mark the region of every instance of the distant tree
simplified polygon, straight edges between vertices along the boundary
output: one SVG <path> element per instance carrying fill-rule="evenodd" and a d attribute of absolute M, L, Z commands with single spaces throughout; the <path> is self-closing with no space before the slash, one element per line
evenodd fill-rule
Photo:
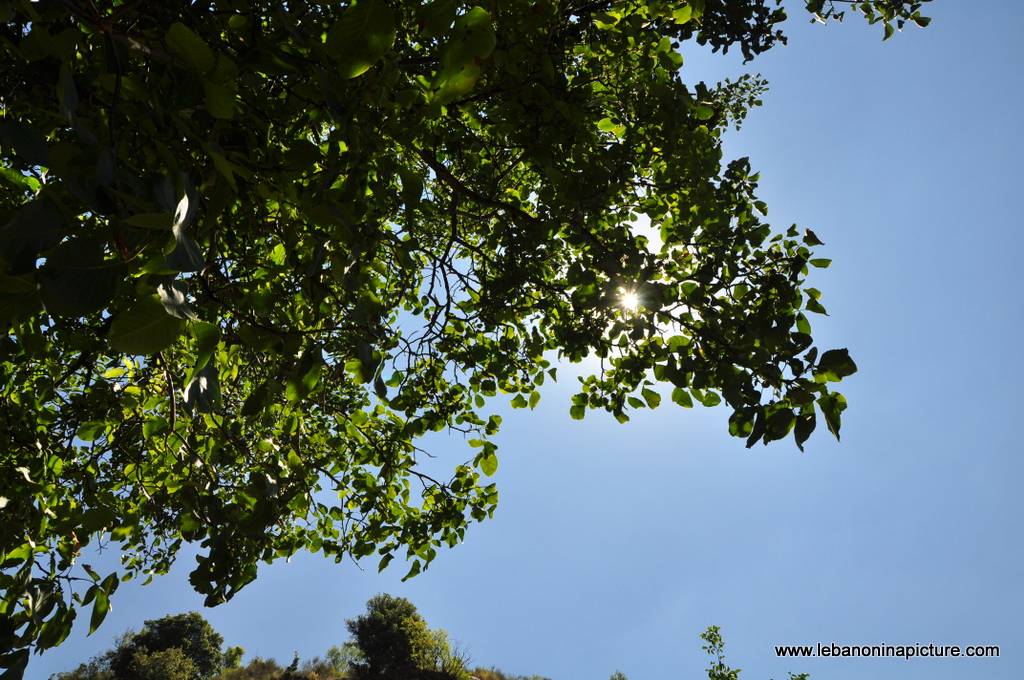
<path fill-rule="evenodd" d="M 328 661 L 336 672 L 345 673 L 349 671 L 354 664 L 364 662 L 365 658 L 358 646 L 354 641 L 349 640 L 338 646 L 333 646 L 327 650 L 326 656 Z"/>
<path fill-rule="evenodd" d="M 223 667 L 226 669 L 232 669 L 240 667 L 242 658 L 244 655 L 244 649 L 240 646 L 232 646 L 225 651 L 223 657 Z"/>
<path fill-rule="evenodd" d="M 367 604 L 367 613 L 348 621 L 347 626 L 364 659 L 351 664 L 351 676 L 356 680 L 468 680 L 469 675 L 463 664 L 453 656 L 446 636 L 430 630 L 412 603 L 405 599 L 385 594 L 374 596 Z"/>
<path fill-rule="evenodd" d="M 725 663 L 724 654 L 724 641 L 718 626 L 710 626 L 699 636 L 705 643 L 702 648 L 712 657 L 712 661 L 707 670 L 709 680 L 738 680 L 740 670 L 731 668 Z"/>
<path fill-rule="evenodd" d="M 202 677 L 194 661 L 188 657 L 180 647 L 173 647 L 156 651 L 150 651 L 144 648 L 136 649 L 131 660 L 131 680 L 195 680 Z"/>
<path fill-rule="evenodd" d="M 551 679 L 538 675 L 532 675 L 528 676 L 507 674 L 493 667 L 489 668 L 477 668 L 472 671 L 472 677 L 478 680 L 549 680 Z"/>
<path fill-rule="evenodd" d="M 295 671 L 291 671 L 291 677 L 300 680 L 338 680 L 349 677 L 346 672 L 337 670 L 329 659 L 323 659 L 318 656 L 312 659 L 304 661 Z"/>
<path fill-rule="evenodd" d="M 50 680 L 199 680 L 201 676 L 195 662 L 179 647 L 174 647 L 153 651 L 141 646 L 130 645 L 131 633 L 119 639 L 117 647 L 82 664 L 73 671 L 54 675 Z M 112 661 L 118 659 L 118 670 L 112 669 Z"/>
<path fill-rule="evenodd" d="M 81 664 L 74 670 L 55 674 L 51 676 L 50 680 L 116 680 L 112 672 L 109 668 L 109 653 L 92 658 L 88 661 Z"/>
<path fill-rule="evenodd" d="M 227 670 L 222 673 L 220 680 L 279 680 L 285 670 L 273 659 L 264 659 L 260 657 L 256 657 L 244 666 L 237 668 Z"/>
<path fill-rule="evenodd" d="M 719 626 L 709 626 L 700 636 L 701 640 L 705 643 L 702 648 L 713 658 L 707 670 L 709 680 L 739 680 L 741 670 L 732 668 L 726 664 L 724 653 L 724 640 Z M 798 674 L 788 673 L 789 680 L 809 680 L 810 676 L 805 673 Z"/>
<path fill-rule="evenodd" d="M 621 671 L 616 671 L 610 676 L 609 680 L 628 680 L 627 676 Z"/>
<path fill-rule="evenodd" d="M 218 677 L 227 659 L 237 666 L 243 652 L 242 647 L 233 647 L 222 653 L 223 638 L 198 612 L 190 612 L 145 621 L 141 631 L 127 633 L 118 639 L 113 649 L 95 657 L 72 671 L 53 676 L 54 680 L 211 680 Z"/>
<path fill-rule="evenodd" d="M 184 657 L 191 661 L 194 672 L 193 677 L 199 680 L 214 678 L 223 668 L 222 636 L 196 611 L 146 621 L 140 632 L 129 635 L 114 651 L 109 665 L 116 678 L 127 680 L 138 675 L 138 659 L 145 659 L 154 653 L 178 648 Z"/>

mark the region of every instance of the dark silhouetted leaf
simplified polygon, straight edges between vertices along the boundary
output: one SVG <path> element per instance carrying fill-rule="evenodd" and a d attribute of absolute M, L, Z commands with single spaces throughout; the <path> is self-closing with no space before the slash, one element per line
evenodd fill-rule
<path fill-rule="evenodd" d="M 162 303 L 155 295 L 140 300 L 132 307 L 116 316 L 111 327 L 110 342 L 114 350 L 130 354 L 144 355 L 155 354 L 170 346 L 178 337 L 182 331 L 183 321 L 166 313 Z"/>

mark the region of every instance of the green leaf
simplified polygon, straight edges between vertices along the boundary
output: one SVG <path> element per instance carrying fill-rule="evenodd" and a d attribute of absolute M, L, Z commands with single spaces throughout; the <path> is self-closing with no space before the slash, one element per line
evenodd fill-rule
<path fill-rule="evenodd" d="M 707 391 L 700 394 L 699 400 L 705 407 L 715 407 L 721 403 L 721 399 L 720 395 L 712 391 Z"/>
<path fill-rule="evenodd" d="M 577 420 L 582 420 L 585 415 L 585 406 L 576 404 L 570 407 L 570 415 L 572 419 Z"/>
<path fill-rule="evenodd" d="M 526 399 L 522 394 L 517 394 L 510 402 L 512 407 L 518 409 L 525 408 L 529 405 Z"/>
<path fill-rule="evenodd" d="M 433 39 L 439 38 L 447 32 L 455 19 L 458 4 L 458 0 L 434 0 L 421 7 L 417 14 L 418 23 L 421 34 L 425 37 Z"/>
<path fill-rule="evenodd" d="M 116 572 L 112 572 L 106 576 L 100 584 L 101 589 L 109 596 L 113 594 L 118 588 L 120 582 Z"/>
<path fill-rule="evenodd" d="M 653 409 L 658 407 L 661 402 L 661 395 L 657 392 L 653 390 L 645 388 L 641 393 L 648 407 Z"/>
<path fill-rule="evenodd" d="M 356 344 L 356 357 L 358 364 L 359 381 L 362 383 L 370 382 L 377 372 L 380 363 L 374 353 L 372 345 L 368 342 L 363 341 Z"/>
<path fill-rule="evenodd" d="M 693 401 L 689 393 L 681 387 L 675 387 L 672 392 L 671 398 L 674 403 L 686 408 L 693 408 Z"/>
<path fill-rule="evenodd" d="M 827 315 L 827 310 L 823 307 L 818 300 L 813 298 L 809 298 L 806 303 L 805 308 L 809 311 L 820 314 Z"/>
<path fill-rule="evenodd" d="M 406 210 L 412 210 L 421 203 L 424 189 L 424 185 L 422 177 L 417 173 L 412 171 L 403 169 L 400 174 L 402 189 L 402 199 L 405 206 Z"/>
<path fill-rule="evenodd" d="M 458 68 L 470 62 L 477 61 L 487 58 L 496 46 L 496 35 L 490 13 L 480 6 L 475 6 L 456 20 L 452 38 L 446 46 L 442 59 L 445 68 Z"/>
<path fill-rule="evenodd" d="M 822 381 L 837 382 L 857 372 L 857 366 L 849 355 L 848 350 L 844 348 L 826 351 L 821 356 L 815 369 L 815 376 Z"/>
<path fill-rule="evenodd" d="M 401 579 L 403 582 L 416 576 L 421 572 L 421 564 L 419 560 L 414 560 L 410 569 L 408 573 Z"/>
<path fill-rule="evenodd" d="M 351 79 L 362 75 L 381 59 L 392 47 L 396 38 L 396 27 L 394 13 L 384 0 L 361 0 L 356 4 L 348 7 L 343 13 L 339 21 L 332 26 L 327 35 L 326 47 L 328 54 L 338 61 L 338 75 L 344 79 Z"/>
<path fill-rule="evenodd" d="M 802 313 L 798 313 L 796 319 L 796 326 L 798 331 L 803 334 L 810 335 L 812 330 L 809 321 L 806 316 Z"/>
<path fill-rule="evenodd" d="M 91 635 L 100 626 L 110 610 L 109 595 L 105 590 L 94 585 L 95 591 L 92 613 L 90 619 L 88 635 Z"/>
<path fill-rule="evenodd" d="M 840 436 L 841 418 L 841 413 L 846 409 L 847 405 L 846 399 L 842 394 L 833 392 L 820 397 L 817 402 L 826 421 L 827 426 L 830 432 L 839 440 Z"/>
<path fill-rule="evenodd" d="M 168 432 L 169 428 L 169 423 L 162 417 L 156 416 L 147 419 L 143 424 L 143 437 L 149 439 L 158 435 Z"/>
<path fill-rule="evenodd" d="M 694 107 L 693 112 L 694 117 L 698 120 L 705 121 L 710 120 L 714 115 L 714 109 L 706 105 L 698 105 Z"/>
<path fill-rule="evenodd" d="M 268 383 L 261 383 L 258 387 L 249 394 L 244 403 L 240 412 L 242 416 L 249 417 L 253 416 L 262 411 L 268 403 L 270 396 L 270 391 Z"/>
<path fill-rule="evenodd" d="M 107 424 L 105 421 L 89 421 L 82 424 L 78 429 L 76 436 L 83 441 L 90 442 L 95 441 L 105 432 Z"/>
<path fill-rule="evenodd" d="M 626 127 L 613 121 L 610 117 L 606 117 L 599 120 L 597 124 L 598 129 L 607 132 L 609 132 L 620 139 L 624 137 L 626 131 Z"/>
<path fill-rule="evenodd" d="M 812 407 L 798 414 L 794 430 L 794 438 L 797 445 L 802 452 L 804 450 L 803 445 L 807 440 L 816 427 L 816 416 Z"/>
<path fill-rule="evenodd" d="M 496 45 L 496 35 L 490 14 L 483 7 L 476 6 L 456 20 L 452 36 L 446 44 L 441 57 L 441 67 L 434 80 L 432 87 L 435 93 L 434 101 L 441 104 L 449 102 L 470 92 L 482 74 L 482 65 Z"/>
<path fill-rule="evenodd" d="M 796 421 L 794 413 L 791 408 L 781 408 L 771 413 L 767 418 L 766 426 L 765 441 L 772 441 L 779 440 L 787 436 L 794 426 Z"/>
<path fill-rule="evenodd" d="M 688 4 L 680 8 L 674 10 L 672 16 L 675 23 L 681 25 L 688 23 L 691 19 L 693 14 L 693 8 Z"/>
<path fill-rule="evenodd" d="M 497 470 L 498 466 L 498 458 L 494 452 L 486 452 L 480 456 L 479 463 L 481 471 L 487 476 L 493 476 Z"/>
<path fill-rule="evenodd" d="M 107 262 L 104 258 L 106 239 L 90 236 L 79 236 L 58 245 L 48 253 L 46 263 L 40 270 L 38 276 L 40 294 L 48 312 L 56 316 L 67 317 L 78 317 L 103 309 L 112 300 L 125 272 L 119 262 Z"/>
<path fill-rule="evenodd" d="M 313 390 L 319 381 L 323 365 L 322 350 L 318 345 L 308 349 L 300 359 L 293 374 L 288 380 L 285 393 L 290 402 L 296 403 L 307 397 Z"/>
<path fill-rule="evenodd" d="M 202 369 L 208 364 L 218 345 L 220 338 L 220 328 L 215 324 L 202 321 L 195 321 L 190 324 L 192 334 L 196 342 L 196 358 L 193 371 L 197 371 Z"/>
<path fill-rule="evenodd" d="M 224 120 L 229 120 L 233 118 L 235 111 L 237 88 L 237 82 L 233 80 L 222 81 L 218 80 L 203 79 L 204 105 L 212 117 Z"/>
<path fill-rule="evenodd" d="M 745 443 L 746 448 L 750 448 L 759 440 L 763 437 L 766 429 L 766 419 L 763 407 L 758 407 L 757 411 L 751 431 Z"/>
<path fill-rule="evenodd" d="M 187 410 L 191 413 L 208 413 L 215 412 L 220 405 L 221 395 L 217 370 L 213 363 L 207 363 L 187 384 L 184 390 L 184 403 Z"/>
<path fill-rule="evenodd" d="M 1 665 L 7 669 L 0 675 L 0 680 L 20 680 L 22 679 L 29 660 L 29 649 L 26 648 L 13 651 L 7 654 L 3 655 Z"/>
<path fill-rule="evenodd" d="M 44 166 L 48 164 L 49 153 L 46 139 L 40 132 L 33 127 L 13 119 L 8 119 L 0 122 L 0 144 L 13 149 L 28 164 L 36 166 Z"/>
<path fill-rule="evenodd" d="M 141 299 L 132 307 L 116 316 L 111 326 L 110 335 L 110 343 L 113 349 L 119 352 L 137 355 L 150 355 L 159 352 L 173 344 L 182 331 L 183 321 L 167 314 L 162 303 L 157 296 L 149 296 Z"/>
<path fill-rule="evenodd" d="M 69 636 L 76 614 L 76 610 L 67 608 L 62 602 L 56 614 L 44 623 L 36 643 L 37 649 L 42 650 L 52 648 L 61 644 Z"/>
<path fill-rule="evenodd" d="M 824 244 L 811 229 L 807 229 L 803 238 L 804 243 L 810 246 L 824 245 Z"/>
<path fill-rule="evenodd" d="M 19 546 L 6 552 L 4 556 L 4 566 L 10 566 L 14 564 L 22 563 L 30 559 L 34 553 L 32 546 L 26 543 Z"/>
<path fill-rule="evenodd" d="M 174 22 L 170 27 L 165 36 L 165 41 L 170 51 L 176 55 L 201 74 L 212 72 L 216 62 L 216 57 L 213 51 L 201 37 L 185 25 L 179 22 Z"/>

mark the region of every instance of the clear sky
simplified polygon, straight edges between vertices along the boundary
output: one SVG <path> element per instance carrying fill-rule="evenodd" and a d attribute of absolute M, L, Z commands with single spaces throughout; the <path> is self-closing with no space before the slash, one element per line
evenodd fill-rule
<path fill-rule="evenodd" d="M 818 431 L 802 454 L 789 442 L 748 450 L 727 435 L 724 409 L 684 411 L 668 403 L 623 425 L 598 412 L 577 423 L 568 417 L 571 376 L 548 390 L 536 411 L 506 413 L 498 479 L 502 496 L 495 519 L 473 528 L 464 544 L 440 555 L 428 572 L 403 585 L 401 563 L 382 575 L 307 555 L 262 569 L 258 579 L 228 604 L 206 611 L 186 581 L 190 558 L 150 586 L 122 585 L 106 623 L 88 639 L 81 625 L 63 646 L 31 661 L 27 678 L 45 678 L 111 646 L 117 635 L 149 618 L 199 608 L 230 643 L 286 663 L 295 651 L 309 658 L 346 639 L 344 622 L 381 590 L 411 598 L 431 625 L 446 628 L 478 664 L 563 680 L 603 680 L 619 668 L 633 680 L 686 680 L 701 677 L 705 663 L 697 636 L 709 623 L 723 626 L 729 659 L 748 680 L 783 680 L 788 670 L 810 672 L 814 680 L 1024 678 L 1024 546 L 1019 523 L 1024 516 L 1024 451 L 1019 439 L 1022 313 L 1020 200 L 1024 143 L 1021 131 L 1024 4 L 1007 0 L 943 0 L 928 9 L 935 20 L 927 30 L 912 28 L 882 44 L 880 30 L 850 19 L 843 25 L 811 26 L 791 0 L 790 42 L 743 68 L 737 58 L 685 53 L 688 81 L 758 70 L 770 80 L 771 92 L 727 144 L 729 156 L 749 155 L 762 174 L 762 193 L 777 228 L 794 222 L 815 230 L 835 264 L 812 275 L 832 316 L 815 320 L 815 337 L 823 347 L 848 346 L 861 371 L 840 387 L 850 400 L 840 445 Z M 844 643 L 1000 644 L 1002 658 L 985 660 L 775 659 L 773 644 Z M 467 455 L 465 448 L 451 446 L 452 465 Z"/>

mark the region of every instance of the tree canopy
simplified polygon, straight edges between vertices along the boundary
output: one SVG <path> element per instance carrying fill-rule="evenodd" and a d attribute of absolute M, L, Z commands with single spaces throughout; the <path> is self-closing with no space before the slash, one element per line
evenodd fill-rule
<path fill-rule="evenodd" d="M 818 350 L 807 314 L 824 314 L 820 292 L 805 282 L 819 239 L 809 230 L 772 231 L 748 159 L 723 160 L 721 134 L 755 105 L 765 84 L 751 76 L 715 85 L 684 82 L 681 51 L 688 41 L 752 58 L 781 40 L 784 9 L 770 0 L 478 0 L 362 0 L 346 2 L 8 0 L 0 4 L 0 319 L 7 331 L 0 341 L 0 527 L 0 665 L 19 678 L 31 647 L 41 651 L 65 640 L 80 607 L 89 606 L 89 631 L 101 624 L 120 580 L 167 572 L 183 542 L 202 548 L 190 581 L 211 606 L 226 601 L 257 576 L 257 564 L 307 549 L 337 559 L 406 556 L 413 576 L 497 504 L 494 398 L 533 408 L 560 361 L 596 360 L 568 409 L 574 419 L 601 408 L 625 422 L 631 409 L 658 407 L 664 392 L 679 407 L 727 405 L 729 433 L 753 444 L 791 436 L 801 448 L 820 420 L 838 438 L 845 400 L 833 384 L 857 370 L 846 349 Z M 465 433 L 470 450 L 446 477 L 423 469 L 423 435 L 444 430 Z M 840 3 L 892 31 L 909 21 L 925 26 L 919 0 Z M 124 557 L 119 571 L 99 575 L 79 557 L 95 543 L 116 545 Z M 840 16 L 832 2 L 807 0 L 805 7 L 821 20 Z M 640 218 L 649 219 L 658 239 L 637 233 Z"/>
<path fill-rule="evenodd" d="M 57 680 L 118 680 L 130 678 L 144 680 L 211 680 L 219 676 L 225 665 L 225 653 L 221 649 L 224 639 L 198 612 L 190 612 L 146 621 L 140 631 L 127 633 L 120 638 L 115 648 L 79 666 L 76 670 L 56 676 Z M 238 648 L 229 648 L 236 661 L 240 654 Z"/>
<path fill-rule="evenodd" d="M 349 674 L 353 680 L 388 680 L 392 678 L 406 678 L 410 680 L 471 680 L 465 660 L 452 651 L 445 630 L 430 630 L 414 605 L 404 598 L 382 594 L 370 599 L 366 613 L 348 621 L 347 626 L 356 647 L 360 650 L 362 658 L 351 664 Z"/>

